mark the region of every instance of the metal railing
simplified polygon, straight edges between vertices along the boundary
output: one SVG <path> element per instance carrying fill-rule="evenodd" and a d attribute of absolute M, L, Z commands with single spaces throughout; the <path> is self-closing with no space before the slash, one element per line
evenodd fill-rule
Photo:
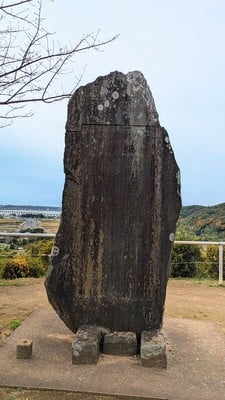
<path fill-rule="evenodd" d="M 23 233 L 11 232 L 0 232 L 0 238 L 3 237 L 26 237 L 24 238 L 33 237 L 37 237 L 50 238 L 54 238 L 56 234 L 54 233 L 33 233 L 27 232 Z"/>
<path fill-rule="evenodd" d="M 183 244 L 192 245 L 196 245 L 207 246 L 211 245 L 218 246 L 219 258 L 219 263 L 218 267 L 219 271 L 219 284 L 223 284 L 223 247 L 225 246 L 225 242 L 223 241 L 215 242 L 217 241 L 184 241 L 176 240 L 175 239 L 174 244 L 180 244 L 185 245 Z M 18 232 L 12 233 L 4 232 L 0 232 L 0 238 L 3 237 L 27 237 L 32 238 L 30 237 L 45 238 L 53 238 L 57 235 L 53 233 L 29 233 L 31 232 L 23 233 L 16 233 Z"/>

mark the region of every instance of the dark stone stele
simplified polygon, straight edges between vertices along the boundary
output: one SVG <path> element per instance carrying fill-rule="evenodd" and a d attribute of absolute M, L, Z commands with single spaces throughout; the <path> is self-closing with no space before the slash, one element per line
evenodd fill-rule
<path fill-rule="evenodd" d="M 82 325 L 99 325 L 114 331 L 132 331 L 139 335 L 143 331 L 151 331 L 161 329 L 169 266 L 175 229 L 181 206 L 179 169 L 176 163 L 166 130 L 160 125 L 152 94 L 142 73 L 135 71 L 126 75 L 120 72 L 114 72 L 78 89 L 69 101 L 64 161 L 65 177 L 61 223 L 57 234 L 46 281 L 46 287 L 49 301 L 67 326 L 74 332 Z"/>

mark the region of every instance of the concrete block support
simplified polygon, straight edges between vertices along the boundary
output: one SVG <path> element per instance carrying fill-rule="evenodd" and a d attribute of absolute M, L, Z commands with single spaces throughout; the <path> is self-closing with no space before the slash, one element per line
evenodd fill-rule
<path fill-rule="evenodd" d="M 31 340 L 25 339 L 18 342 L 16 350 L 16 358 L 19 359 L 27 359 L 31 358 L 32 354 L 33 341 Z"/>
<path fill-rule="evenodd" d="M 147 331 L 142 332 L 141 337 L 141 351 L 140 349 L 141 365 L 144 367 L 148 367 L 165 368 L 167 367 L 166 348 L 166 344 L 164 336 L 161 330 L 151 332 Z"/>

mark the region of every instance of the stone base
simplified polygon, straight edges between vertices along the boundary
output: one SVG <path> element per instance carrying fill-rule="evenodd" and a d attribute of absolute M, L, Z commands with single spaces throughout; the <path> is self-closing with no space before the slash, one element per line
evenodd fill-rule
<path fill-rule="evenodd" d="M 74 340 L 72 344 L 72 364 L 96 364 L 98 360 L 99 356 L 100 346 L 101 332 L 97 326 L 90 326 L 86 325 L 80 327 L 75 335 Z"/>
<path fill-rule="evenodd" d="M 85 325 L 80 327 L 75 335 L 72 345 L 72 364 L 97 364 L 100 352 L 107 354 L 121 356 L 133 356 L 138 353 L 138 342 L 136 333 L 119 331 L 111 332 L 107 329 L 102 328 L 94 325 Z M 161 330 L 156 331 L 143 331 L 141 335 L 140 354 L 141 365 L 145 367 L 167 368 L 166 347 L 165 339 Z M 23 359 L 27 357 L 19 357 Z"/>
<path fill-rule="evenodd" d="M 119 331 L 121 332 L 115 332 L 105 335 L 104 339 L 103 348 L 103 352 L 106 354 L 116 355 L 127 356 L 132 356 L 136 354 L 137 352 L 137 338 L 135 333 L 133 332 L 123 332 Z"/>
<path fill-rule="evenodd" d="M 24 339 L 26 340 L 22 340 L 17 344 L 16 353 L 16 358 L 19 359 L 27 359 L 31 358 L 32 354 L 32 350 L 33 342 L 32 340 L 28 340 Z"/>
<path fill-rule="evenodd" d="M 164 336 L 161 330 L 151 332 L 147 331 L 142 332 L 141 337 L 141 351 L 140 349 L 141 365 L 144 367 L 148 367 L 165 368 L 167 367 L 166 348 L 166 344 Z"/>

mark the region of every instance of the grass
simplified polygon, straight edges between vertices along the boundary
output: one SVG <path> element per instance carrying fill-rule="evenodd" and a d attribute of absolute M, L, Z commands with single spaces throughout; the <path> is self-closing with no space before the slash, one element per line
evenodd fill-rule
<path fill-rule="evenodd" d="M 6 400 L 16 400 L 16 398 L 12 395 L 7 395 Z"/>
<path fill-rule="evenodd" d="M 218 284 L 218 280 L 212 279 L 202 279 L 195 277 L 191 278 L 169 278 L 170 281 L 181 281 L 192 284 L 196 284 L 205 286 L 210 287 L 212 287 L 225 288 L 225 279 L 223 284 Z M 12 280 L 4 279 L 0 279 L 0 287 L 3 286 L 23 286 L 35 284 L 41 279 L 43 280 L 43 276 L 42 278 L 19 278 Z"/>
<path fill-rule="evenodd" d="M 186 282 L 192 284 L 196 284 L 205 286 L 210 287 L 212 287 L 225 288 L 225 280 L 223 284 L 219 284 L 218 280 L 213 279 L 199 278 L 195 277 L 189 278 L 183 278 L 179 277 L 181 278 L 170 278 L 171 281 L 181 281 Z"/>
<path fill-rule="evenodd" d="M 18 282 L 18 280 L 10 280 L 0 279 L 0 286 L 23 286 L 27 284 L 26 282 Z"/>
<path fill-rule="evenodd" d="M 13 331 L 14 330 L 18 328 L 21 324 L 21 321 L 15 318 L 16 319 L 13 319 L 9 322 L 8 327 L 9 329 Z"/>
<path fill-rule="evenodd" d="M 132 396 L 126 396 L 97 394 L 85 393 L 66 392 L 51 390 L 53 391 L 43 390 L 34 390 L 16 389 L 2 388 L 0 391 L 0 400 L 131 400 L 136 399 Z M 144 399 L 139 397 L 139 400 L 143 400 Z"/>
<path fill-rule="evenodd" d="M 223 284 L 218 284 L 218 280 L 212 279 L 203 279 L 192 277 L 194 278 L 171 278 L 168 280 L 173 281 L 181 281 L 186 282 L 192 284 L 196 284 L 205 286 L 210 287 L 214 287 L 225 288 L 225 279 Z M 34 284 L 35 284 L 42 278 L 19 278 L 12 280 L 4 279 L 0 279 L 0 287 L 3 286 L 24 286 Z"/>
<path fill-rule="evenodd" d="M 7 279 L 0 279 L 0 287 L 3 286 L 23 286 L 35 284 L 41 279 L 38 278 L 18 278 L 13 280 Z"/>

